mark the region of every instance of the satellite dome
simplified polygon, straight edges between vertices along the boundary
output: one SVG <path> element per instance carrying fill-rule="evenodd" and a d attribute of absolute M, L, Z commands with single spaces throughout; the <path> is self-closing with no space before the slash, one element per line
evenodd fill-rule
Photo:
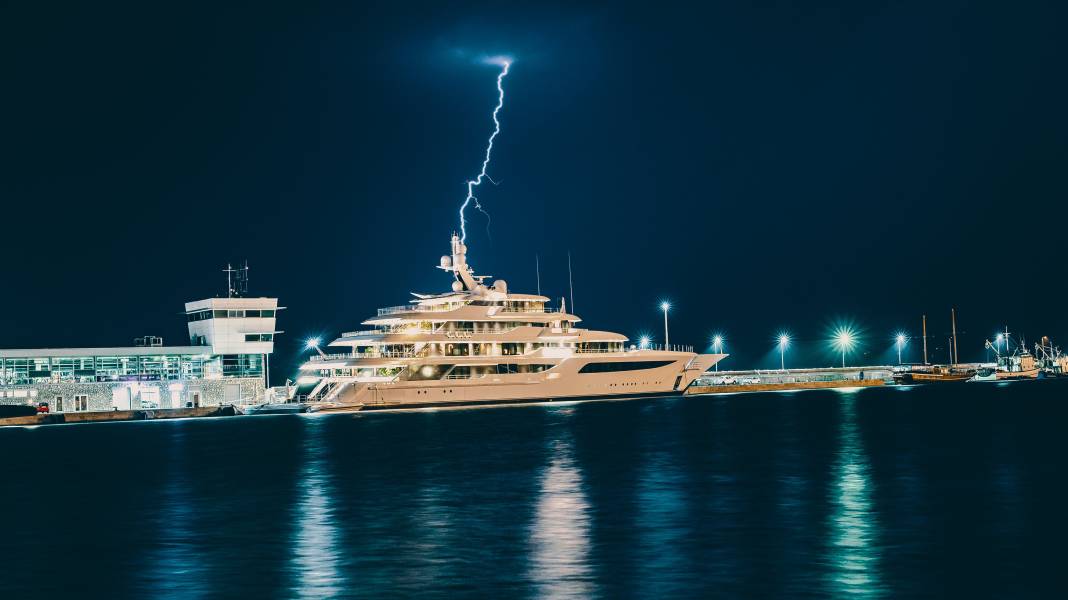
<path fill-rule="evenodd" d="M 461 243 L 459 246 L 459 253 L 462 254 L 466 254 L 467 250 L 467 246 L 466 245 Z"/>
<path fill-rule="evenodd" d="M 463 287 L 463 284 L 459 281 L 457 280 L 452 283 L 452 289 L 454 292 L 458 292 L 462 291 Z"/>
<path fill-rule="evenodd" d="M 507 293 L 507 284 L 505 280 L 501 279 L 496 279 L 493 284 L 493 289 L 498 292 Z"/>
<path fill-rule="evenodd" d="M 452 261 L 450 256 L 442 256 L 440 259 L 440 265 L 444 268 L 448 268 L 452 266 Z"/>

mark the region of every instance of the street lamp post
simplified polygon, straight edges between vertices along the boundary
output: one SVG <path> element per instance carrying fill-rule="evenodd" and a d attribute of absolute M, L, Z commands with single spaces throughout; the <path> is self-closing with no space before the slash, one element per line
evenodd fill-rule
<path fill-rule="evenodd" d="M 670 308 L 670 303 L 666 301 L 663 301 L 660 306 L 664 314 L 665 347 L 667 351 L 669 344 L 668 312 Z"/>
<path fill-rule="evenodd" d="M 716 335 L 713 339 L 713 348 L 717 354 L 722 354 L 722 347 L 723 339 L 721 335 Z M 715 365 L 715 369 L 718 373 L 718 365 L 719 361 L 717 361 Z"/>
<path fill-rule="evenodd" d="M 784 359 L 785 349 L 789 346 L 790 340 L 789 334 L 780 334 L 778 339 L 780 354 L 781 370 L 785 372 L 785 363 Z"/>
<path fill-rule="evenodd" d="M 845 360 L 847 351 L 851 350 L 855 342 L 855 336 L 851 329 L 845 328 L 840 328 L 835 332 L 834 339 L 834 343 L 841 352 L 842 360 L 842 369 L 846 366 Z"/>
<path fill-rule="evenodd" d="M 906 336 L 902 333 L 898 333 L 896 336 L 896 344 L 897 346 L 898 362 L 900 366 L 902 363 L 902 349 L 907 340 Z"/>

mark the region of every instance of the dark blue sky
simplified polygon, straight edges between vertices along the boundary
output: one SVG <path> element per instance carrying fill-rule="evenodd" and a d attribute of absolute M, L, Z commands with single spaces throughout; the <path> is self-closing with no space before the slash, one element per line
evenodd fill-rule
<path fill-rule="evenodd" d="M 771 366 L 774 333 L 785 327 L 798 339 L 795 363 L 830 364 L 823 342 L 831 325 L 848 320 L 864 331 L 869 361 L 882 360 L 897 327 L 918 336 L 921 313 L 928 313 L 931 336 L 948 334 L 950 305 L 960 308 L 961 359 L 982 358 L 982 339 L 1004 324 L 1028 336 L 1068 336 L 1063 300 L 1068 95 L 1064 3 L 841 2 L 681 4 L 482 4 L 300 5 L 9 4 L 0 11 L 3 116 L 0 347 L 124 345 L 137 335 L 162 334 L 169 343 L 185 343 L 182 301 L 224 292 L 222 264 L 249 260 L 254 294 L 278 295 L 284 304 L 275 377 L 285 377 L 305 336 L 353 329 L 379 306 L 403 303 L 409 291 L 444 291 L 450 281 L 433 267 L 446 248 L 467 178 L 476 175 L 491 124 L 496 68 L 477 64 L 478 55 L 505 53 L 515 56 L 490 174 L 500 184 L 479 194 L 493 218 L 490 238 L 479 215 L 471 216 L 471 261 L 479 271 L 507 278 L 514 290 L 534 290 L 534 253 L 541 255 L 543 292 L 567 294 L 567 250 L 573 254 L 577 311 L 591 327 L 662 336 L 657 300 L 672 300 L 672 341 L 704 345 L 713 330 L 726 332 L 734 366 Z"/>

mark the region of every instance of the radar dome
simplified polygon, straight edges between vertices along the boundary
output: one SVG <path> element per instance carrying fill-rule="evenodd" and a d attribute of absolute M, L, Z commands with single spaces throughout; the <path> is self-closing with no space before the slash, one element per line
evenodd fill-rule
<path fill-rule="evenodd" d="M 452 289 L 454 292 L 458 292 L 462 291 L 463 287 L 463 284 L 459 281 L 457 280 L 452 283 Z"/>
<path fill-rule="evenodd" d="M 444 268 L 448 268 L 452 266 L 452 261 L 450 256 L 442 256 L 440 259 L 440 265 Z"/>
<path fill-rule="evenodd" d="M 502 279 L 499 279 L 494 281 L 493 285 L 493 289 L 498 292 L 503 293 L 507 293 L 507 285 L 506 281 Z"/>

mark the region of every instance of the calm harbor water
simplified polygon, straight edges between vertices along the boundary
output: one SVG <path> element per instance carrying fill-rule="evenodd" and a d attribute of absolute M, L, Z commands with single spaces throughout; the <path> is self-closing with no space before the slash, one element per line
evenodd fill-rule
<path fill-rule="evenodd" d="M 1068 588 L 1065 566 L 1068 381 L 786 393 L 325 416 L 275 416 L 0 429 L 4 473 L 0 503 L 0 598 L 249 597 L 731 597 L 1062 597 Z"/>

